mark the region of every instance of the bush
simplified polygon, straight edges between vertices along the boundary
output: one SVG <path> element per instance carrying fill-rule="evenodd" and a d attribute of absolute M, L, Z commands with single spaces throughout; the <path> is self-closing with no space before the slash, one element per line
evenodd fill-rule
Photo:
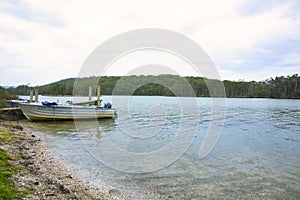
<path fill-rule="evenodd" d="M 1 109 L 4 105 L 6 100 L 11 99 L 15 99 L 16 97 L 9 94 L 6 89 L 0 86 L 0 107 Z"/>

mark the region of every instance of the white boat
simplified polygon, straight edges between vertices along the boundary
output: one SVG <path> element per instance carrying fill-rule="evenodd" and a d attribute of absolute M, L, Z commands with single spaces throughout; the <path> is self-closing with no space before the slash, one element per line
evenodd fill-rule
<path fill-rule="evenodd" d="M 31 121 L 42 121 L 49 120 L 53 121 L 58 120 L 62 120 L 85 119 L 91 119 L 108 118 L 112 118 L 116 117 L 117 113 L 115 109 L 111 108 L 111 105 L 102 107 L 92 106 L 73 105 L 67 104 L 62 104 L 50 103 L 20 103 L 18 104 L 26 118 Z"/>

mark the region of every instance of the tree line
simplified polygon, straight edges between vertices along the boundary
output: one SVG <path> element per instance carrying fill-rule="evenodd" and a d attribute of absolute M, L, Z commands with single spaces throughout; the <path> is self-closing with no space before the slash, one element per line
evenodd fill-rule
<path fill-rule="evenodd" d="M 45 85 L 33 87 L 22 85 L 14 88 L 12 87 L 5 90 L 12 95 L 29 95 L 29 91 L 32 89 L 38 89 L 40 95 L 57 95 L 61 96 L 68 95 L 73 95 L 76 89 L 76 95 L 80 95 L 87 96 L 89 92 L 88 87 L 89 89 L 90 84 L 93 88 L 93 94 L 95 94 L 97 82 L 101 84 L 101 95 L 118 95 L 171 96 L 192 96 L 203 97 L 218 96 L 218 91 L 212 92 L 215 90 L 219 89 L 220 85 L 224 84 L 226 97 L 233 98 L 300 98 L 300 77 L 297 73 L 291 76 L 283 76 L 272 78 L 262 81 L 231 81 L 227 80 L 223 81 L 191 76 L 185 77 L 174 75 L 142 76 L 109 76 L 99 77 L 77 78 L 71 78 Z M 74 84 L 76 85 L 74 92 Z"/>

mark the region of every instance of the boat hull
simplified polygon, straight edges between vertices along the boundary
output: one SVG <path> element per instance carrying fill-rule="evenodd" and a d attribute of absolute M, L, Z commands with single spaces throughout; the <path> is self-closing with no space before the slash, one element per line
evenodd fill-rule
<path fill-rule="evenodd" d="M 58 105 L 54 106 L 46 106 L 35 104 L 19 104 L 20 107 L 23 113 L 29 121 L 48 121 L 63 120 L 86 119 L 112 118 L 116 117 L 117 114 L 115 109 L 108 109 L 100 107 L 90 106 L 73 106 L 69 105 L 65 106 Z"/>

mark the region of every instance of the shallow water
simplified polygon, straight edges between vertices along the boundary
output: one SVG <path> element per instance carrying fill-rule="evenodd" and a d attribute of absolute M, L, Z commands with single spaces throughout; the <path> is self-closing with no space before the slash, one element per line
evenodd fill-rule
<path fill-rule="evenodd" d="M 109 189 L 117 188 L 122 191 L 128 190 L 145 194 L 153 198 L 198 199 L 203 198 L 253 198 L 300 199 L 300 100 L 252 99 L 225 99 L 226 109 L 223 128 L 219 140 L 209 155 L 202 159 L 199 158 L 199 150 L 213 119 L 212 114 L 212 98 L 196 98 L 196 104 L 190 103 L 190 98 L 158 97 L 130 97 L 128 102 L 125 97 L 103 97 L 104 101 L 113 101 L 113 105 L 117 108 L 119 116 L 115 119 L 98 120 L 96 127 L 94 122 L 84 121 L 75 126 L 73 122 L 37 123 L 28 123 L 32 128 L 41 133 L 48 147 L 56 158 L 75 171 L 85 181 L 95 186 L 99 186 Z M 124 161 L 113 149 L 105 149 L 111 146 L 108 141 L 129 152 L 144 153 L 154 152 L 175 141 L 180 127 L 188 137 L 192 133 L 193 139 L 191 144 L 183 155 L 172 163 L 152 173 L 127 173 L 113 169 L 107 163 L 103 164 L 103 152 L 108 157 L 106 161 L 128 167 L 132 171 L 139 171 L 143 165 L 132 163 L 130 159 Z M 149 169 L 159 163 L 169 159 L 180 146 L 167 154 L 158 154 L 148 162 L 144 161 Z M 189 141 L 183 137 L 182 142 L 177 144 L 186 145 Z M 61 101 L 68 99 L 64 97 Z"/>

